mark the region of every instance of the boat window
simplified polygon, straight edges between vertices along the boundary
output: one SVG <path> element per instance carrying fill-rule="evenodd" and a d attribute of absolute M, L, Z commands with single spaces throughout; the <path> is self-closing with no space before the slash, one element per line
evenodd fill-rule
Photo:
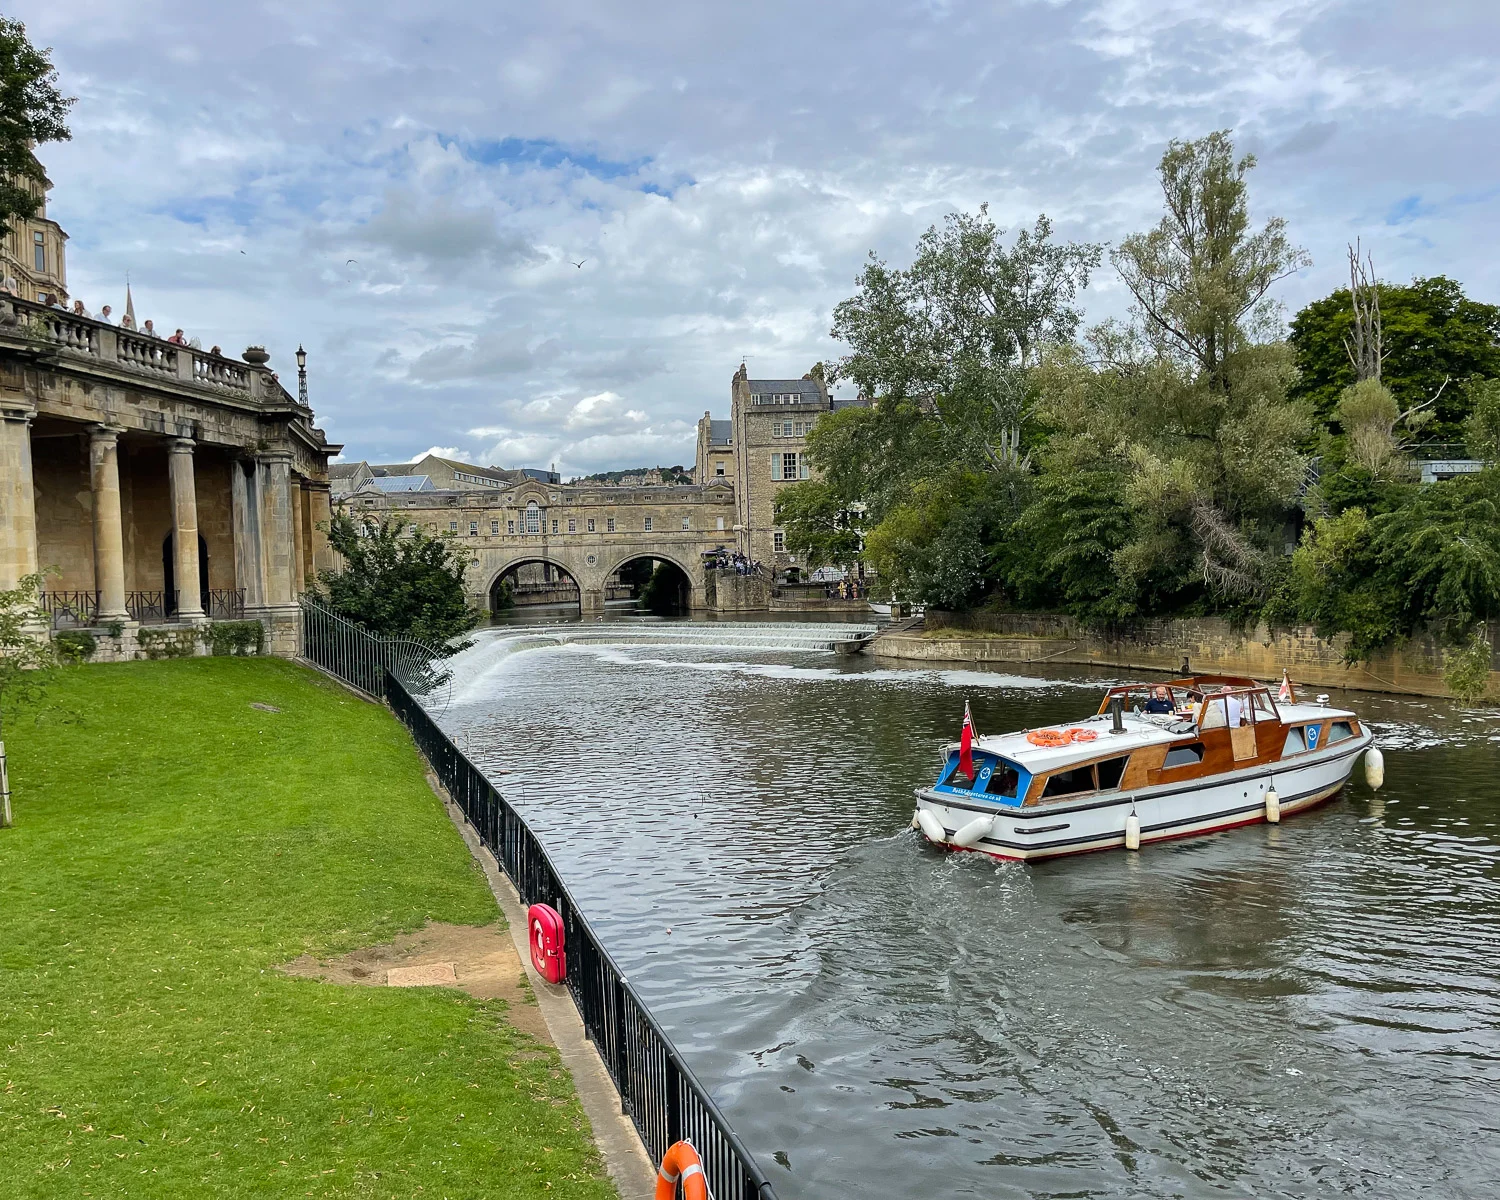
<path fill-rule="evenodd" d="M 992 772 L 985 790 L 986 794 L 1011 799 L 1016 798 L 1020 776 L 1018 770 L 1014 765 L 1002 759 Z"/>
<path fill-rule="evenodd" d="M 1337 721 L 1332 724 L 1327 739 L 1327 744 L 1331 745 L 1354 736 L 1350 723 L 1346 721 Z"/>
<path fill-rule="evenodd" d="M 1103 790 L 1110 790 L 1118 787 L 1128 760 L 1129 755 L 1102 761 L 1096 764 L 1099 788 Z"/>
<path fill-rule="evenodd" d="M 966 790 L 971 789 L 973 785 L 973 779 L 963 772 L 960 757 L 955 754 L 952 759 L 952 768 L 941 782 L 948 787 Z M 974 765 L 977 774 L 981 767 L 981 761 L 976 759 Z"/>
<path fill-rule="evenodd" d="M 1095 790 L 1094 774 L 1092 765 L 1085 765 L 1066 771 L 1062 771 L 1048 777 L 1041 799 L 1047 799 Z"/>
<path fill-rule="evenodd" d="M 1288 730 L 1286 739 L 1282 753 L 1283 758 L 1306 751 L 1306 743 L 1302 727 L 1294 727 Z"/>
<path fill-rule="evenodd" d="M 1204 749 L 1202 743 L 1189 743 L 1189 744 L 1174 746 L 1168 750 L 1163 763 L 1163 768 L 1169 768 L 1200 763 L 1203 759 Z"/>

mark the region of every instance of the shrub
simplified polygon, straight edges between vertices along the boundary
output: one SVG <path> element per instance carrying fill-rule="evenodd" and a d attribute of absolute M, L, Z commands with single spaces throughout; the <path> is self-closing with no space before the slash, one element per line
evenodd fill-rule
<path fill-rule="evenodd" d="M 57 653 L 63 661 L 72 664 L 79 664 L 91 658 L 97 649 L 97 640 L 92 634 L 84 630 L 64 630 L 55 634 L 53 640 Z"/>
<path fill-rule="evenodd" d="M 244 656 L 262 654 L 264 647 L 264 628 L 258 620 L 216 621 L 209 628 L 207 635 L 212 654 L 216 656 Z"/>
<path fill-rule="evenodd" d="M 1479 703 L 1488 691 L 1493 650 L 1485 628 L 1480 626 L 1468 642 L 1461 647 L 1444 651 L 1444 681 L 1455 697 L 1467 704 Z"/>

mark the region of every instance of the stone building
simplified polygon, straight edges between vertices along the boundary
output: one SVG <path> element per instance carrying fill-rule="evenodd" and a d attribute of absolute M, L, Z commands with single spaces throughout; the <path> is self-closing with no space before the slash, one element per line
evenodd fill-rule
<path fill-rule="evenodd" d="M 39 202 L 36 215 L 26 220 L 11 219 L 9 231 L 0 240 L 0 274 L 12 293 L 25 300 L 37 301 L 44 296 L 56 295 L 62 300 L 67 300 L 65 245 L 68 237 L 57 222 L 46 217 L 46 201 L 51 182 L 23 181 Z"/>
<path fill-rule="evenodd" d="M 708 412 L 698 423 L 698 479 L 717 474 L 721 462 L 728 458 L 724 476 L 734 484 L 736 502 L 735 530 L 737 550 L 779 573 L 797 565 L 795 556 L 786 551 L 783 531 L 775 524 L 774 509 L 777 494 L 786 484 L 815 476 L 806 456 L 807 436 L 820 418 L 843 407 L 866 404 L 865 399 L 847 400 L 833 398 L 823 381 L 807 374 L 800 379 L 750 379 L 743 363 L 731 381 L 730 420 L 714 420 Z"/>
<path fill-rule="evenodd" d="M 316 571 L 334 565 L 324 530 L 330 513 L 327 461 L 337 450 L 313 424 L 313 414 L 278 383 L 257 347 L 239 361 L 162 341 L 23 300 L 0 298 L 0 589 L 39 569 L 48 572 L 41 601 L 55 626 L 86 625 L 97 638 L 100 659 L 204 652 L 207 627 L 216 619 L 253 618 L 263 623 L 269 650 L 290 656 L 298 651 L 299 594 Z M 56 276 L 41 283 L 65 291 L 60 250 Z"/>

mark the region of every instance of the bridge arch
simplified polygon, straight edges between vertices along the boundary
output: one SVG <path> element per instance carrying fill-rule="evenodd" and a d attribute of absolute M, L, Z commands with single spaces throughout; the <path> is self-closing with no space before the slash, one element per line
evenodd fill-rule
<path fill-rule="evenodd" d="M 701 568 L 697 571 L 683 562 L 681 556 L 653 547 L 641 547 L 617 554 L 615 563 L 604 575 L 604 586 L 607 595 L 612 586 L 630 586 L 638 603 L 656 615 L 687 615 L 695 606 L 702 604 Z"/>
<path fill-rule="evenodd" d="M 485 595 L 490 613 L 530 609 L 581 612 L 585 585 L 572 566 L 546 554 L 520 552 L 490 573 Z"/>

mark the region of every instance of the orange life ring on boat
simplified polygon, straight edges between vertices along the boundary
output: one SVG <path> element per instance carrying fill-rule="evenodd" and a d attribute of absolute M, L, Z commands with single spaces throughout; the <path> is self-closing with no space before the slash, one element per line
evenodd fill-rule
<path fill-rule="evenodd" d="M 1097 739 L 1098 735 L 1097 731 L 1084 728 L 1074 728 L 1066 731 L 1071 741 L 1076 742 L 1089 742 Z"/>
<path fill-rule="evenodd" d="M 1028 732 L 1026 736 L 1029 743 L 1041 747 L 1059 747 L 1067 745 L 1071 739 L 1066 731 L 1051 729 L 1039 729 Z"/>
<path fill-rule="evenodd" d="M 656 1183 L 655 1200 L 675 1200 L 680 1180 L 684 1200 L 708 1200 L 708 1191 L 700 1157 L 690 1142 L 683 1140 L 670 1146 L 663 1158 Z"/>

